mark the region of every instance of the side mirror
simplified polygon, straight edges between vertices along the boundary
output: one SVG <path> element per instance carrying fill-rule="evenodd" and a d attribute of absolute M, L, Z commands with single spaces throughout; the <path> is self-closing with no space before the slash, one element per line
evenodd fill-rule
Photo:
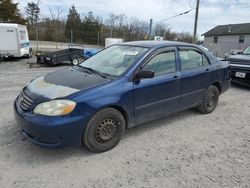
<path fill-rule="evenodd" d="M 156 74 L 152 71 L 140 71 L 135 74 L 135 78 L 140 79 L 153 78 L 155 75 Z"/>

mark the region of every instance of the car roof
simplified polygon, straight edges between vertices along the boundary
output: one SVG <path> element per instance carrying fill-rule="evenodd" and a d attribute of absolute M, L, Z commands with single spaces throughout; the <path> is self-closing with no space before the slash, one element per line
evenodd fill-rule
<path fill-rule="evenodd" d="M 131 42 L 126 42 L 118 44 L 120 45 L 125 45 L 138 46 L 150 48 L 158 48 L 170 46 L 191 46 L 198 47 L 195 45 L 182 42 L 172 41 L 133 41 Z"/>

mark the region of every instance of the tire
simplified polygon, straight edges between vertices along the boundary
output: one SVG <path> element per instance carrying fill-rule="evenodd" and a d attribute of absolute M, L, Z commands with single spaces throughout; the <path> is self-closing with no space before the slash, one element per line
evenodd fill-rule
<path fill-rule="evenodd" d="M 205 93 L 204 98 L 203 96 L 202 105 L 201 103 L 198 107 L 198 111 L 202 113 L 206 114 L 210 113 L 214 111 L 218 103 L 219 97 L 219 92 L 217 87 L 215 86 L 210 86 Z"/>
<path fill-rule="evenodd" d="M 82 140 L 84 144 L 90 151 L 98 153 L 107 151 L 111 149 L 117 145 L 121 139 L 122 135 L 124 134 L 125 128 L 125 121 L 123 116 L 118 110 L 111 108 L 106 108 L 96 113 L 92 119 L 89 122 L 84 132 Z"/>
<path fill-rule="evenodd" d="M 75 66 L 79 65 L 80 61 L 79 57 L 77 56 L 73 56 L 71 60 L 71 64 L 74 66 Z"/>

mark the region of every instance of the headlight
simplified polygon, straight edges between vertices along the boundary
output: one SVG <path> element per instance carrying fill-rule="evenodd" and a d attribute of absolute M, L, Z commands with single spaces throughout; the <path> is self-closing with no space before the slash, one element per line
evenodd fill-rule
<path fill-rule="evenodd" d="M 69 114 L 71 112 L 72 112 L 76 105 L 77 104 L 73 101 L 67 100 L 53 100 L 51 101 L 42 103 L 36 106 L 34 110 L 33 111 L 34 114 L 37 114 L 49 116 L 57 116 Z"/>

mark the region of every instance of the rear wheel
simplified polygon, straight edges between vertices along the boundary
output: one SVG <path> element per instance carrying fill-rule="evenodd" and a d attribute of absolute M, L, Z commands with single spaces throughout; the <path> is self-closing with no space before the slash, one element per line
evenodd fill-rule
<path fill-rule="evenodd" d="M 91 151 L 96 152 L 103 152 L 111 149 L 116 146 L 119 142 L 124 132 L 125 128 L 125 121 L 123 115 L 117 110 L 112 108 L 108 108 L 98 112 L 90 121 L 87 126 L 83 135 L 83 142 Z"/>
<path fill-rule="evenodd" d="M 206 114 L 210 113 L 214 111 L 218 103 L 219 97 L 219 92 L 217 87 L 215 86 L 210 86 L 207 90 L 205 94 L 201 105 L 198 106 L 198 111 L 200 111 L 202 113 Z"/>

